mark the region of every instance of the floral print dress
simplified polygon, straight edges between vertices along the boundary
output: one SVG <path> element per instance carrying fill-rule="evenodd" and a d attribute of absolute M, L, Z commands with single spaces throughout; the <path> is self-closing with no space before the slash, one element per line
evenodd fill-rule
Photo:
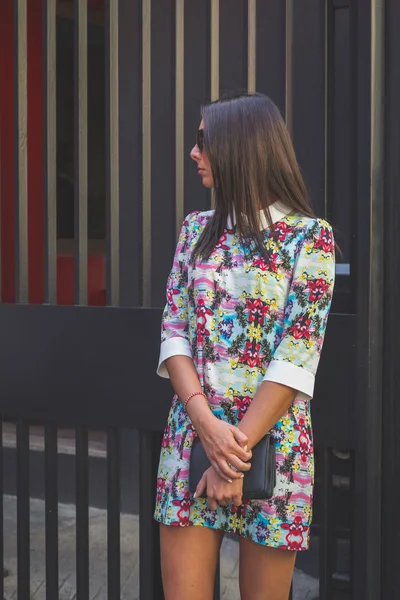
<path fill-rule="evenodd" d="M 162 319 L 162 337 L 158 375 L 168 377 L 164 361 L 175 354 L 192 357 L 211 409 L 217 418 L 237 425 L 247 410 L 260 384 L 267 379 L 299 390 L 292 405 L 271 430 L 276 444 L 277 475 L 273 498 L 266 500 L 244 500 L 240 507 L 228 506 L 210 510 L 205 498 L 193 498 L 188 489 L 190 457 L 195 431 L 180 399 L 174 397 L 163 439 L 158 473 L 155 518 L 162 523 L 174 526 L 204 526 L 236 534 L 270 547 L 292 550 L 308 549 L 311 523 L 314 468 L 310 404 L 332 296 L 335 269 L 334 244 L 331 227 L 325 221 L 296 215 L 276 203 L 269 208 L 274 228 L 268 226 L 264 214 L 260 212 L 260 228 L 263 232 L 269 260 L 260 256 L 250 242 L 240 241 L 233 223 L 228 221 L 224 233 L 209 260 L 191 264 L 190 255 L 213 211 L 191 213 L 184 221 L 167 286 L 167 302 Z"/>

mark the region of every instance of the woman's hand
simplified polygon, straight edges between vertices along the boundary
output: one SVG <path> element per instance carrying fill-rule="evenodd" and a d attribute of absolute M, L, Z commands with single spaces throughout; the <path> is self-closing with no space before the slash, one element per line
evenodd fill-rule
<path fill-rule="evenodd" d="M 213 467 L 210 467 L 203 475 L 196 489 L 194 497 L 200 497 L 206 489 L 208 504 L 211 510 L 217 510 L 218 505 L 225 506 L 231 504 L 238 506 L 242 504 L 243 484 L 243 474 L 237 479 L 231 483 L 228 483 L 217 474 Z"/>
<path fill-rule="evenodd" d="M 248 471 L 251 467 L 249 461 L 252 455 L 251 451 L 247 450 L 248 439 L 246 434 L 242 432 L 236 427 L 213 416 L 210 410 L 210 417 L 204 422 L 196 430 L 202 442 L 205 451 L 217 475 L 229 483 L 242 477 L 242 471 Z"/>

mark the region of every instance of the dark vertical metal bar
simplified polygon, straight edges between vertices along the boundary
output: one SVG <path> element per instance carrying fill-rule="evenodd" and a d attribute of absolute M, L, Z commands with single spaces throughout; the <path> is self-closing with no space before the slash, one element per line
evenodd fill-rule
<path fill-rule="evenodd" d="M 257 91 L 267 94 L 277 105 L 284 116 L 285 114 L 286 74 L 286 1 L 276 2 L 276 0 L 263 0 L 263 2 L 257 2 L 256 24 L 257 72 Z"/>
<path fill-rule="evenodd" d="M 386 300 L 384 311 L 384 330 L 385 334 L 383 362 L 384 368 L 384 411 L 383 416 L 384 430 L 382 472 L 383 483 L 382 492 L 382 598 L 389 598 L 398 586 L 398 566 L 400 562 L 400 520 L 392 518 L 396 512 L 398 503 L 397 494 L 393 494 L 393 482 L 397 480 L 400 469 L 400 446 L 398 442 L 398 433 L 400 429 L 400 406 L 398 400 L 400 396 L 400 380 L 398 376 L 398 341 L 400 337 L 400 317 L 398 309 L 400 302 L 400 285 L 399 278 L 392 275 L 397 272 L 400 261 L 400 238 L 398 234 L 400 182 L 399 176 L 400 154 L 400 114 L 398 108 L 400 104 L 400 38 L 398 34 L 398 25 L 400 21 L 400 3 L 396 0 L 386 0 L 386 68 L 387 78 L 385 87 L 386 93 L 386 149 L 385 198 L 384 202 L 386 214 L 385 257 L 385 281 L 384 296 Z"/>
<path fill-rule="evenodd" d="M 2 195 L 2 146 L 3 145 L 2 138 L 2 123 L 0 119 L 0 208 L 3 204 Z M 1 226 L 0 228 L 0 302 L 2 298 L 2 243 Z"/>
<path fill-rule="evenodd" d="M 142 272 L 143 279 L 142 284 L 142 290 L 143 294 L 142 301 L 143 306 L 151 306 L 151 4 L 151 0 L 143 0 L 142 7 L 142 175 L 143 179 L 142 188 L 142 241 L 143 245 L 142 250 L 143 259 Z"/>
<path fill-rule="evenodd" d="M 149 600 L 158 600 L 163 597 L 161 574 L 159 538 L 159 525 L 154 521 L 153 516 L 156 491 L 156 485 L 157 471 L 162 435 L 149 432 L 139 432 L 139 508 L 140 530 L 139 537 L 140 555 L 139 559 L 140 569 L 140 597 Z"/>
<path fill-rule="evenodd" d="M 175 0 L 164 2 L 153 2 L 151 21 L 152 36 L 151 45 L 151 187 L 152 202 L 150 238 L 151 242 L 151 269 L 150 273 L 151 306 L 160 306 L 164 304 L 165 295 L 164 274 L 169 271 L 171 253 L 176 244 L 175 230 L 176 226 L 176 182 L 176 156 L 176 134 L 176 31 L 177 17 Z M 160 139 L 159 132 L 161 122 L 164 134 Z M 163 202 L 157 201 L 162 197 Z"/>
<path fill-rule="evenodd" d="M 87 0 L 75 0 L 74 7 L 74 115 L 75 137 L 74 171 L 75 191 L 74 203 L 75 243 L 74 261 L 75 275 L 75 303 L 81 305 L 87 305 L 88 279 L 88 175 L 87 152 L 88 147 L 87 116 L 88 79 L 87 66 Z"/>
<path fill-rule="evenodd" d="M 176 223 L 175 227 L 176 231 L 176 236 L 178 236 L 184 217 L 184 107 L 185 103 L 184 90 L 184 17 L 184 0 L 176 0 L 176 15 L 175 34 L 176 38 L 175 45 L 175 190 L 175 194 L 176 202 L 175 207 Z"/>
<path fill-rule="evenodd" d="M 43 96 L 44 100 L 43 109 L 44 143 L 44 288 L 44 302 L 50 304 L 56 304 L 57 300 L 57 199 L 56 172 L 56 3 L 52 0 L 43 0 L 44 33 L 43 44 L 43 81 L 44 91 Z"/>
<path fill-rule="evenodd" d="M 58 550 L 58 453 L 57 442 L 58 434 L 57 427 L 52 425 L 46 425 L 45 430 L 45 501 L 46 529 L 45 533 L 46 539 L 46 600 L 58 600 L 59 596 L 59 573 Z"/>
<path fill-rule="evenodd" d="M 76 430 L 76 565 L 77 591 L 76 600 L 89 600 L 89 519 L 88 515 L 89 505 L 89 492 L 88 477 L 89 473 L 88 450 L 88 431 L 86 426 L 79 426 Z"/>
<path fill-rule="evenodd" d="M 220 28 L 219 21 L 220 11 L 219 0 L 211 0 L 211 7 L 210 38 L 210 55 L 211 59 L 210 70 L 210 93 L 212 101 L 218 99 L 220 91 L 220 55 L 219 50 L 220 40 L 219 33 Z M 212 189 L 211 198 L 211 207 L 214 208 L 215 204 L 215 197 L 214 192 Z"/>
<path fill-rule="evenodd" d="M 350 548 L 349 566 L 350 576 L 350 590 L 354 589 L 353 588 L 354 576 L 354 562 L 355 534 L 355 530 L 354 526 L 355 520 L 355 508 L 356 504 L 355 491 L 355 453 L 353 449 L 350 453 L 351 466 L 350 467 L 350 491 L 351 513 L 352 518 L 351 523 L 349 536 Z"/>
<path fill-rule="evenodd" d="M 108 573 L 107 577 L 108 583 L 108 598 L 119 598 L 121 585 L 120 574 L 120 439 L 118 429 L 109 429 L 107 435 L 107 530 L 108 548 L 107 546 Z"/>
<path fill-rule="evenodd" d="M 118 57 L 119 53 L 118 34 L 118 24 L 119 0 L 106 0 L 106 53 L 106 147 L 106 182 L 107 204 L 107 304 L 114 306 L 119 305 L 119 181 L 119 121 L 118 98 L 119 81 L 118 74 Z"/>
<path fill-rule="evenodd" d="M 4 567 L 5 569 L 4 560 L 4 535 L 3 531 L 4 523 L 3 495 L 3 420 L 0 416 L 0 599 L 4 598 Z"/>
<path fill-rule="evenodd" d="M 330 94 L 332 87 L 331 85 L 333 72 L 332 50 L 333 28 L 334 24 L 333 19 L 333 11 L 330 2 L 325 2 L 321 22 L 323 28 L 324 48 L 324 184 L 324 218 L 329 219 L 329 205 L 331 186 L 330 175 L 332 171 L 332 151 L 331 134 L 332 112 L 332 98 Z"/>
<path fill-rule="evenodd" d="M 192 3 L 189 10 L 185 10 L 184 36 L 185 52 L 184 67 L 185 71 L 184 76 L 185 111 L 184 116 L 184 143 L 185 147 L 184 160 L 184 211 L 185 215 L 194 210 L 209 210 L 209 193 L 203 186 L 199 186 L 192 167 L 193 162 L 187 150 L 191 149 L 194 145 L 195 133 L 199 126 L 199 102 L 201 98 L 208 100 L 210 96 L 210 10 L 209 2 L 205 3 Z"/>
<path fill-rule="evenodd" d="M 293 0 L 286 0 L 286 21 L 285 40 L 286 38 L 285 53 L 286 60 L 285 71 L 286 75 L 285 80 L 285 114 L 286 124 L 290 132 L 293 133 L 293 25 L 294 15 Z"/>
<path fill-rule="evenodd" d="M 30 600 L 30 515 L 29 462 L 29 425 L 19 421 L 17 424 L 17 562 L 18 560 L 17 574 L 18 600 Z"/>
<path fill-rule="evenodd" d="M 386 218 L 384 221 L 384 148 L 383 144 L 384 122 L 384 3 L 379 0 L 370 0 L 362 6 L 358 3 L 351 3 L 353 26 L 352 37 L 354 57 L 353 76 L 356 86 L 356 100 L 354 108 L 356 152 L 352 162 L 355 166 L 355 196 L 357 207 L 357 346 L 358 350 L 356 379 L 357 387 L 355 414 L 359 415 L 355 437 L 356 441 L 355 516 L 354 577 L 353 586 L 354 600 L 374 600 L 381 597 L 382 575 L 381 537 L 382 533 L 382 415 L 384 398 L 382 393 L 383 349 L 383 317 L 386 299 L 383 294 L 384 255 L 383 250 L 386 233 Z"/>
<path fill-rule="evenodd" d="M 218 16 L 216 20 L 219 24 L 218 31 L 212 32 L 211 40 L 214 34 L 218 33 L 218 48 L 219 88 L 218 95 L 226 91 L 238 89 L 247 89 L 249 81 L 248 77 L 249 57 L 249 43 L 255 42 L 251 28 L 254 23 L 251 19 L 251 11 L 249 11 L 249 4 L 247 0 L 218 0 Z M 210 52 L 213 53 L 213 47 Z"/>
<path fill-rule="evenodd" d="M 120 204 L 119 245 L 120 255 L 119 259 L 120 279 L 120 306 L 140 306 L 142 302 L 142 149 L 142 106 L 141 101 L 142 67 L 141 55 L 142 41 L 142 0 L 120 3 L 119 10 L 119 120 L 119 166 Z"/>
<path fill-rule="evenodd" d="M 21 303 L 28 303 L 28 197 L 27 130 L 27 7 L 26 0 L 15 0 L 14 5 L 14 48 L 15 113 L 15 246 L 16 252 L 15 261 L 15 272 L 16 302 Z"/>
<path fill-rule="evenodd" d="M 332 454 L 329 448 L 324 447 L 321 451 L 320 473 L 322 481 L 321 498 L 320 497 L 322 521 L 321 519 L 319 546 L 319 597 L 323 600 L 332 600 L 332 580 L 334 552 L 335 541 L 333 533 L 332 514 Z"/>
<path fill-rule="evenodd" d="M 336 226 L 339 243 L 344 256 L 338 258 L 341 262 L 349 264 L 355 254 L 350 252 L 351 240 L 354 236 L 354 229 L 353 224 L 356 218 L 356 204 L 351 193 L 351 174 L 352 170 L 351 159 L 351 122 L 352 118 L 350 96 L 350 50 L 351 46 L 350 33 L 350 11 L 349 7 L 342 9 L 333 8 L 331 3 L 327 4 L 327 50 L 326 85 L 327 89 L 326 100 L 326 179 L 325 212 L 326 218 Z M 350 277 L 343 277 L 338 279 L 336 289 L 336 298 L 339 291 L 350 296 L 354 305 L 356 292 L 352 289 L 354 281 L 353 273 L 350 264 Z M 349 312 L 355 312 L 354 308 L 349 305 Z"/>
<path fill-rule="evenodd" d="M 325 179 L 325 144 L 326 116 L 325 112 L 326 86 L 326 22 L 325 3 L 318 0 L 309 0 L 303 3 L 299 3 L 294 0 L 289 0 L 290 11 L 287 15 L 290 34 L 287 39 L 288 79 L 288 121 L 293 138 L 298 160 L 304 173 L 314 209 L 318 215 L 324 215 Z"/>
<path fill-rule="evenodd" d="M 221 585 L 220 584 L 220 561 L 218 561 L 215 578 L 214 585 L 214 595 L 213 600 L 220 600 L 221 597 L 220 592 Z"/>

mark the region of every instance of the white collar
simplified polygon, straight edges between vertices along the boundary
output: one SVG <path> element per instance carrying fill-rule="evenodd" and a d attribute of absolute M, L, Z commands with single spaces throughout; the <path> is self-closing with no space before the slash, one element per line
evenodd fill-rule
<path fill-rule="evenodd" d="M 274 223 L 278 222 L 293 210 L 280 202 L 276 201 L 268 207 L 273 224 Z M 259 220 L 260 230 L 267 229 L 269 225 L 268 221 L 264 213 L 264 210 L 260 210 L 258 214 L 259 216 Z M 236 222 L 235 214 L 233 211 L 233 220 L 228 216 L 227 225 L 227 229 L 232 229 Z"/>

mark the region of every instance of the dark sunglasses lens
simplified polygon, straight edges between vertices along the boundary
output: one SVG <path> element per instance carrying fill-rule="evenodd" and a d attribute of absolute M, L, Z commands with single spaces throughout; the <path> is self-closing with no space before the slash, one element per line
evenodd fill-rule
<path fill-rule="evenodd" d="M 202 129 L 201 129 L 197 131 L 197 145 L 200 152 L 203 152 L 204 146 L 204 133 Z"/>

